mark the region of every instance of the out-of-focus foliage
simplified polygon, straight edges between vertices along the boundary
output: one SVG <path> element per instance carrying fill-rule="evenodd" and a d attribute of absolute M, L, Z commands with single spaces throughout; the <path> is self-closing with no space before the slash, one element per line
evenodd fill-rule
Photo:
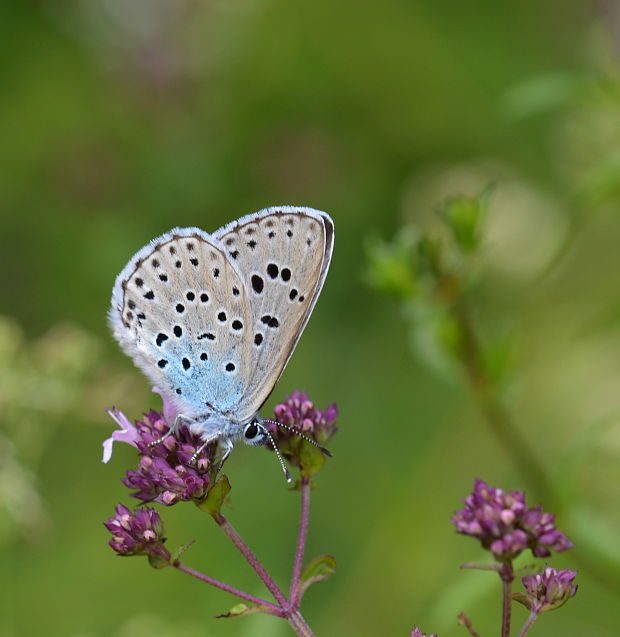
<path fill-rule="evenodd" d="M 139 560 L 114 559 L 103 524 L 126 491 L 118 480 L 136 460 L 126 445 L 103 467 L 100 446 L 114 426 L 102 409 L 117 404 L 130 418 L 162 405 L 109 336 L 105 317 L 114 278 L 135 250 L 173 226 L 197 225 L 208 231 L 261 207 L 288 202 L 329 210 L 337 224 L 334 260 L 324 290 L 299 346 L 265 411 L 296 387 L 307 389 L 319 404 L 339 403 L 341 427 L 313 498 L 308 554 L 334 554 L 339 570 L 304 600 L 303 614 L 319 635 L 405 635 L 415 623 L 444 637 L 464 634 L 454 618 L 465 607 L 481 634 L 493 634 L 500 623 L 494 581 L 457 569 L 470 555 L 448 522 L 476 476 L 511 489 L 527 487 L 490 434 L 445 347 L 460 347 L 451 315 L 421 293 L 430 273 L 414 271 L 406 256 L 436 222 L 438 203 L 453 201 L 445 212 L 469 257 L 452 263 L 471 296 L 472 319 L 481 331 L 500 390 L 523 435 L 535 446 L 566 506 L 557 523 L 579 545 L 582 538 L 611 564 L 620 507 L 620 285 L 620 169 L 620 17 L 614 3 L 386 1 L 382 3 L 266 0 L 103 0 L 55 2 L 7 0 L 0 10 L 0 51 L 3 57 L 0 109 L 0 339 L 1 569 L 0 634 L 10 636 L 232 635 L 277 637 L 289 634 L 285 623 L 255 615 L 228 622 L 212 618 L 233 600 L 166 569 L 155 572 Z M 280 582 L 290 576 L 292 547 L 282 546 L 297 518 L 297 498 L 288 493 L 273 454 L 245 447 L 234 451 L 226 467 L 234 488 L 228 516 Z M 611 637 L 619 633 L 618 590 L 575 565 L 568 553 L 555 567 L 579 569 L 580 594 L 531 634 Z M 183 561 L 260 596 L 265 592 L 214 528 L 176 506 L 165 519 L 172 546 L 196 540 Z M 481 221 L 465 201 L 494 184 Z M 367 283 L 382 281 L 398 298 L 380 296 Z M 408 311 L 429 329 L 411 332 Z M 368 275 L 367 246 L 371 244 L 376 267 Z M 421 247 L 429 264 L 436 246 L 432 242 Z M 403 308 L 402 300 L 417 296 L 417 304 Z M 388 249 L 381 240 L 399 237 Z"/>
<path fill-rule="evenodd" d="M 62 420 L 69 417 L 75 418 L 86 405 L 80 395 L 85 391 L 87 377 L 93 375 L 94 368 L 101 360 L 101 344 L 84 330 L 68 324 L 57 324 L 37 340 L 29 341 L 17 322 L 5 316 L 0 316 L 0 410 L 2 414 L 0 434 L 0 505 L 2 512 L 0 519 L 0 543 L 8 545 L 19 534 L 27 541 L 34 541 L 49 530 L 50 521 L 39 493 L 34 471 L 39 464 L 55 428 L 62 424 Z"/>

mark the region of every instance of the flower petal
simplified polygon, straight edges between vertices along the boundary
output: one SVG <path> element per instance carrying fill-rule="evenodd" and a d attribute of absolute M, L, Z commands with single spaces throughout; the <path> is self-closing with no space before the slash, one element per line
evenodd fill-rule
<path fill-rule="evenodd" d="M 152 392 L 160 395 L 162 399 L 163 403 L 163 412 L 164 418 L 166 422 L 169 426 L 173 425 L 179 412 L 175 406 L 161 390 L 156 386 L 152 387 Z"/>
<path fill-rule="evenodd" d="M 107 463 L 111 458 L 113 449 L 112 449 L 114 441 L 124 442 L 137 448 L 136 442 L 139 438 L 139 434 L 136 428 L 127 418 L 122 412 L 113 407 L 105 410 L 111 417 L 121 428 L 112 432 L 112 436 L 102 443 L 103 451 L 102 462 Z"/>

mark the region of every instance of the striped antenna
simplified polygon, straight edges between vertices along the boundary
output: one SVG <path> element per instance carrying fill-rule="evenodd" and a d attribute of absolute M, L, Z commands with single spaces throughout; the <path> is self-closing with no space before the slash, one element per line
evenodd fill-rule
<path fill-rule="evenodd" d="M 271 443 L 278 458 L 281 465 L 287 481 L 289 484 L 292 480 L 290 474 L 283 459 L 277 446 L 270 432 L 265 428 L 263 428 L 264 431 Z"/>
<path fill-rule="evenodd" d="M 329 457 L 333 457 L 333 454 L 327 449 L 319 444 L 314 440 L 302 433 L 296 429 L 288 425 L 284 424 L 272 419 L 263 419 L 263 422 L 273 424 L 290 432 L 297 435 L 317 448 L 324 454 Z"/>

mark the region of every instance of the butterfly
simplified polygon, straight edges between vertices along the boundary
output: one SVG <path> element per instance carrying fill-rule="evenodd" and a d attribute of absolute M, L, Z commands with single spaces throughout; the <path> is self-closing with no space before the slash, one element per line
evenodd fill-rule
<path fill-rule="evenodd" d="M 238 439 L 252 445 L 264 445 L 272 437 L 258 412 L 271 393 L 293 352 L 321 292 L 331 260 L 334 240 L 334 223 L 328 214 L 306 207 L 282 206 L 268 208 L 236 220 L 210 234 L 196 227 L 175 228 L 153 240 L 134 255 L 116 278 L 109 317 L 112 332 L 122 349 L 175 406 L 179 413 L 170 433 L 182 424 L 201 437 L 204 446 L 217 441 L 223 448 L 222 463 Z"/>

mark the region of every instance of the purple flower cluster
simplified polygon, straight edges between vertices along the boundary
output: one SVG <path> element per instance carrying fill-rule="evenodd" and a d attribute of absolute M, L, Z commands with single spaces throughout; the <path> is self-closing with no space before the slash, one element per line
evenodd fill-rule
<path fill-rule="evenodd" d="M 413 631 L 411 633 L 411 637 L 437 637 L 436 634 L 431 634 L 427 635 L 427 634 L 421 632 L 421 631 L 418 627 L 414 627 Z"/>
<path fill-rule="evenodd" d="M 323 446 L 333 437 L 337 430 L 335 422 L 338 416 L 338 409 L 335 404 L 331 404 L 324 410 L 315 409 L 314 404 L 305 392 L 300 392 L 296 390 L 274 409 L 275 420 L 283 426 L 279 426 L 271 421 L 266 421 L 266 425 L 280 452 L 292 465 L 300 468 L 302 476 L 306 478 L 316 474 L 323 465 L 324 456 L 319 453 L 314 454 L 303 438 L 308 437 Z"/>
<path fill-rule="evenodd" d="M 158 514 L 155 510 L 146 507 L 138 509 L 133 512 L 120 503 L 116 508 L 116 513 L 104 524 L 108 530 L 112 534 L 112 538 L 108 543 L 118 554 L 126 556 L 137 555 L 153 555 L 168 560 L 170 556 L 167 550 L 163 545 L 165 541 L 163 524 Z"/>
<path fill-rule="evenodd" d="M 573 546 L 568 537 L 556 529 L 554 523 L 555 516 L 542 511 L 542 507 L 527 508 L 524 492 L 518 491 L 505 492 L 501 489 L 489 487 L 484 481 L 477 479 L 473 491 L 464 501 L 466 507 L 456 512 L 452 521 L 459 533 L 478 538 L 484 548 L 492 552 L 496 560 L 505 562 L 513 559 L 528 547 L 536 557 L 548 557 L 552 551 L 561 552 Z"/>
<path fill-rule="evenodd" d="M 144 420 L 135 422 L 139 437 L 136 443 L 141 455 L 138 470 L 128 470 L 122 483 L 131 489 L 136 489 L 132 496 L 146 502 L 156 501 L 169 506 L 181 501 L 200 500 L 206 496 L 210 482 L 209 470 L 214 452 L 214 448 L 205 448 L 193 463 L 191 459 L 203 443 L 199 436 L 190 433 L 186 427 L 182 426 L 177 429 L 174 436 L 168 436 L 162 443 L 150 448 L 149 444 L 166 434 L 169 428 L 162 415 L 154 410 L 144 415 Z"/>
<path fill-rule="evenodd" d="M 532 550 L 535 556 L 540 557 L 548 557 L 552 551 L 561 552 L 571 548 L 573 544 L 566 536 L 555 528 L 555 515 L 543 511 L 541 505 L 527 510 L 523 516 L 521 523 L 528 536 L 536 539 L 536 543 Z"/>
<path fill-rule="evenodd" d="M 122 482 L 129 488 L 135 490 L 132 496 L 145 502 L 157 502 L 169 506 L 181 501 L 201 500 L 206 496 L 210 483 L 209 470 L 214 459 L 215 445 L 211 445 L 203 450 L 192 463 L 192 458 L 203 443 L 199 436 L 193 434 L 184 426 L 178 427 L 174 435 L 169 436 L 161 443 L 151 447 L 150 444 L 169 433 L 171 423 L 168 419 L 175 415 L 164 397 L 164 415 L 153 410 L 145 414 L 142 421 L 136 421 L 134 426 L 119 410 L 110 410 L 110 414 L 122 429 L 114 432 L 111 438 L 104 442 L 104 462 L 111 456 L 112 441 L 117 440 L 129 443 L 138 449 L 141 456 L 137 470 L 128 470 Z"/>
<path fill-rule="evenodd" d="M 522 582 L 527 592 L 525 603 L 531 611 L 537 614 L 560 607 L 571 597 L 575 595 L 578 587 L 572 582 L 578 573 L 570 569 L 558 570 L 547 566 L 542 573 L 523 577 Z"/>
<path fill-rule="evenodd" d="M 327 443 L 337 431 L 336 420 L 338 416 L 338 409 L 335 403 L 331 404 L 324 410 L 315 409 L 314 404 L 309 398 L 306 392 L 295 391 L 274 408 L 275 419 L 282 424 L 292 427 L 313 438 L 321 444 Z M 279 440 L 290 438 L 295 435 L 285 429 L 279 429 L 276 425 L 270 424 L 269 431 Z"/>

